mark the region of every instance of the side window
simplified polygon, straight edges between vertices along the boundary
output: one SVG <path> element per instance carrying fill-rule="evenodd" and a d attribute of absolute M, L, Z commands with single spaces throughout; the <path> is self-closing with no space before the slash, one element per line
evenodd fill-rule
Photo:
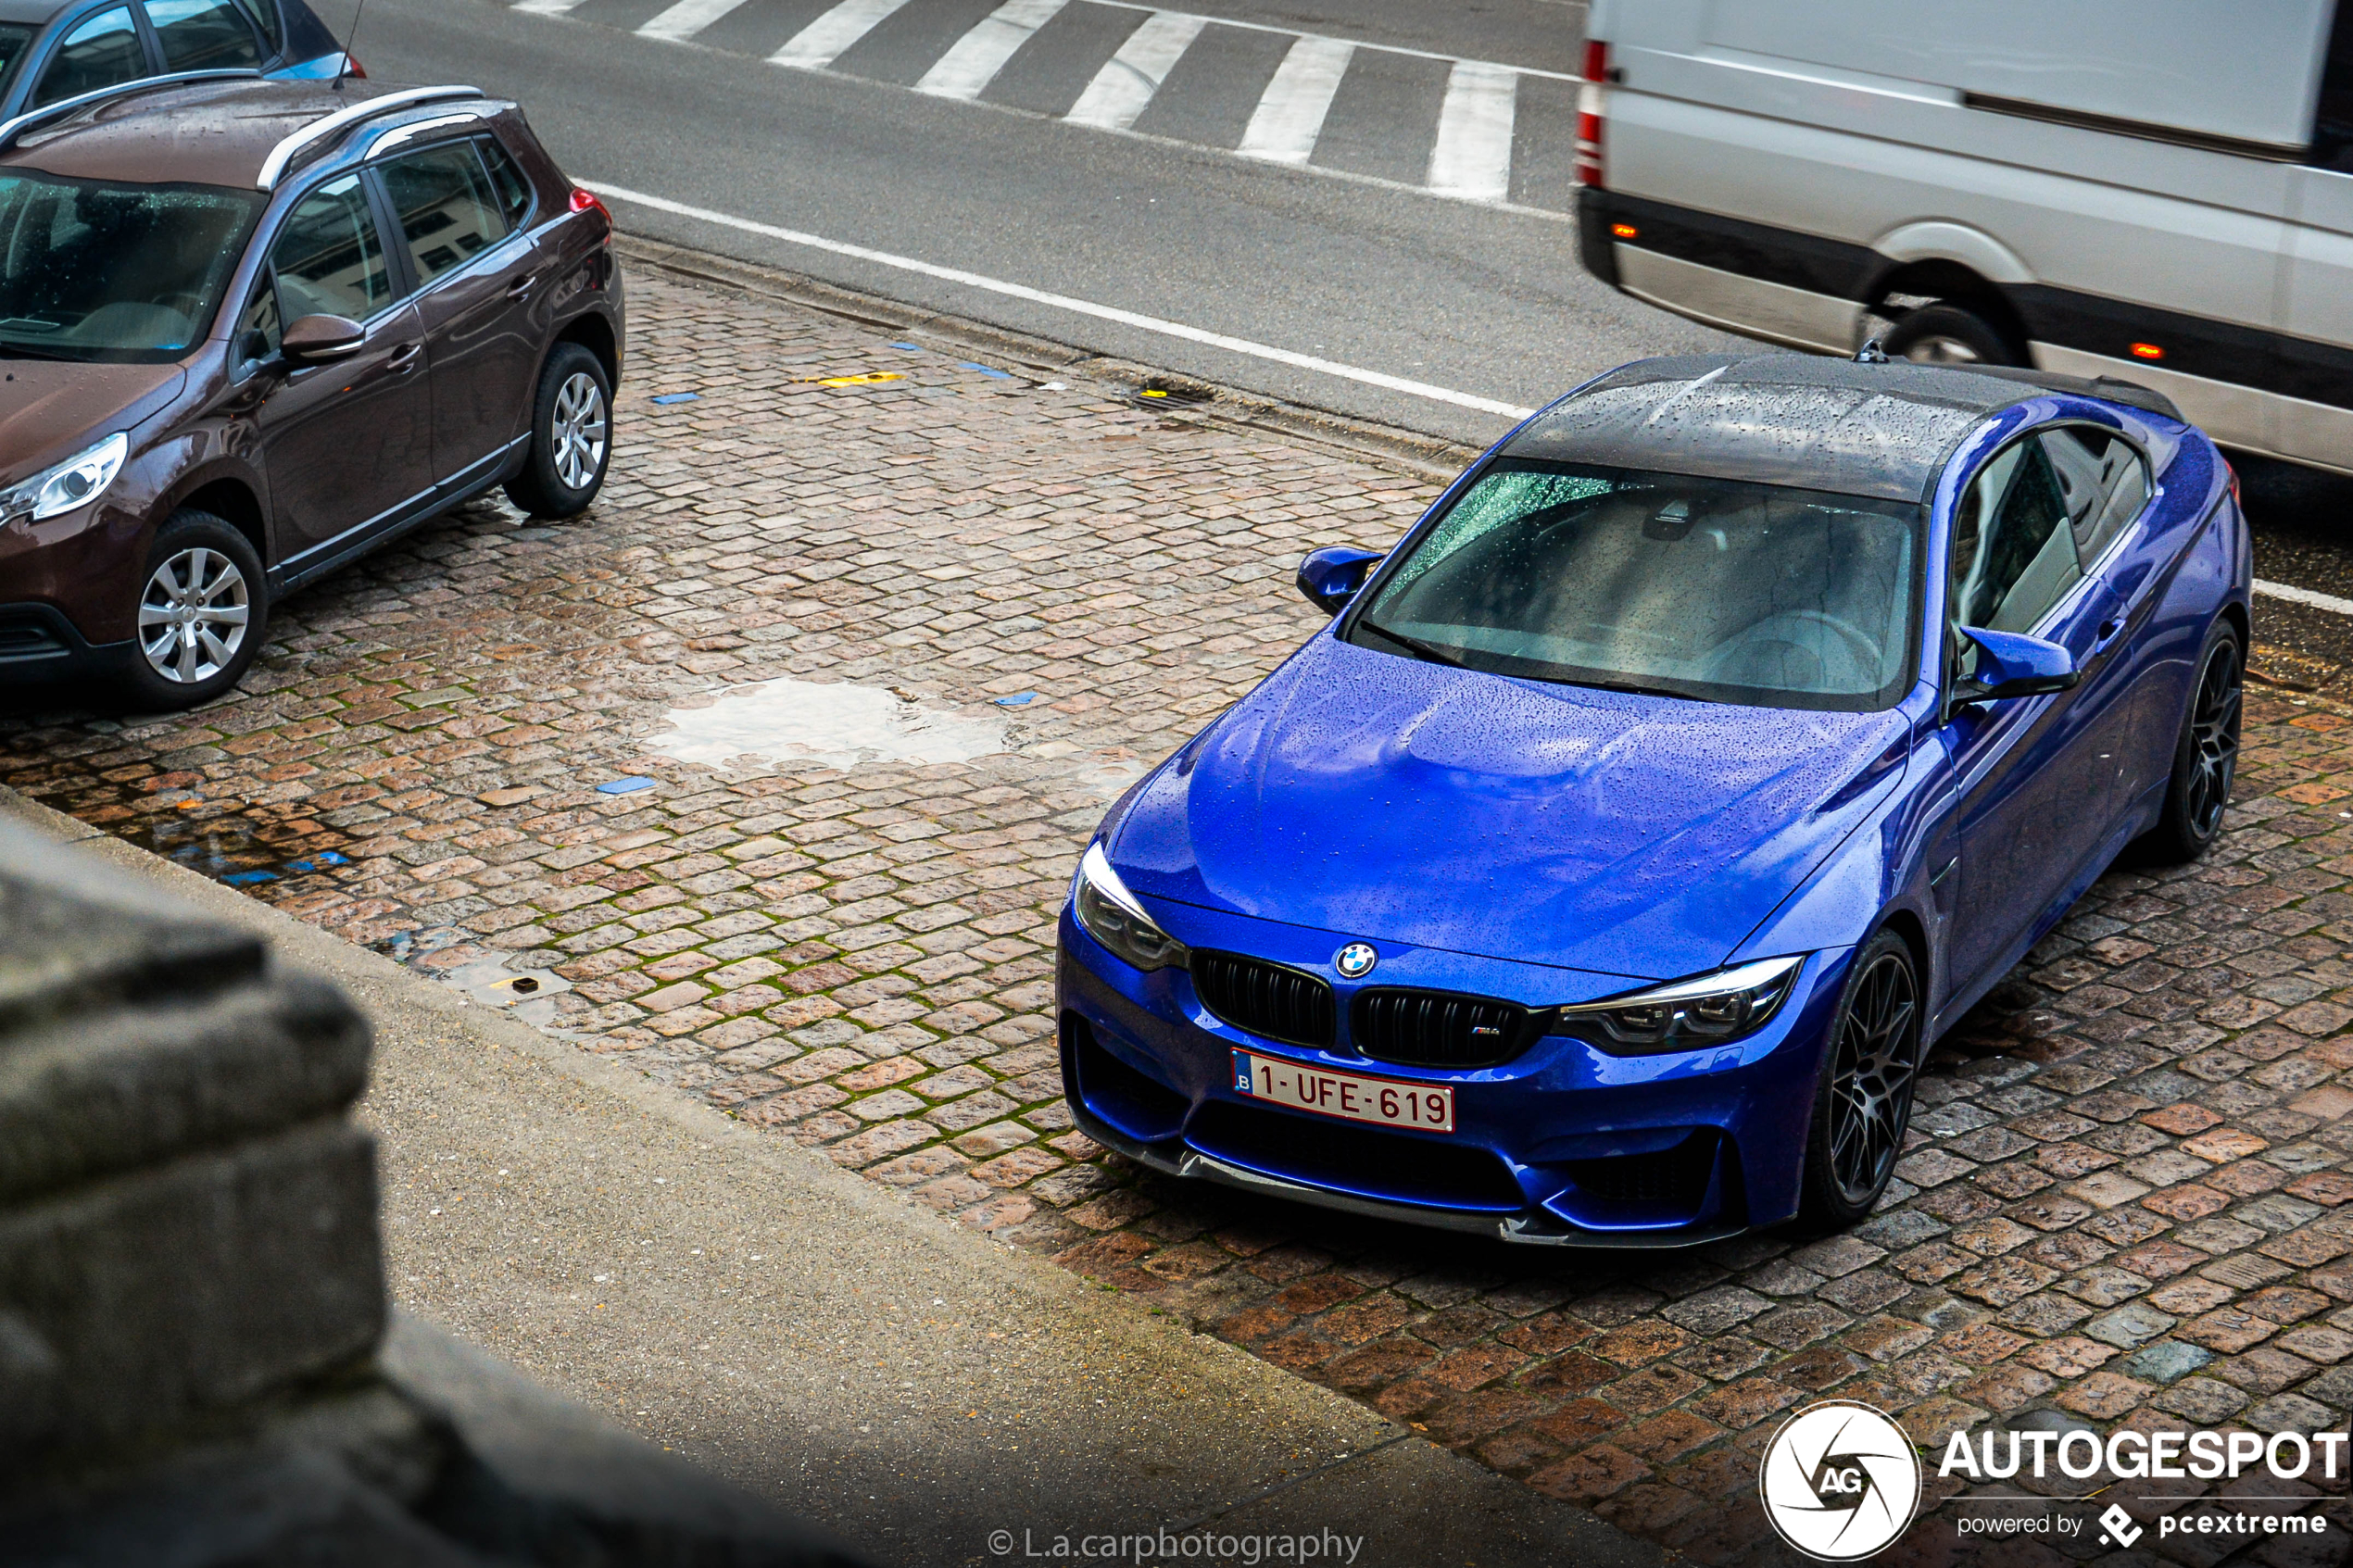
<path fill-rule="evenodd" d="M 510 232 L 501 202 L 493 189 L 472 141 L 441 145 L 396 158 L 379 167 L 379 173 L 407 240 L 420 283 L 430 284 Z"/>
<path fill-rule="evenodd" d="M 101 12 L 85 20 L 68 34 L 46 69 L 29 106 L 33 108 L 148 76 L 150 70 L 131 10 L 124 6 Z"/>
<path fill-rule="evenodd" d="M 2145 506 L 2150 492 L 2145 462 L 2138 452 L 2125 441 L 2095 426 L 2077 425 L 2044 432 L 2042 438 L 2063 493 L 2079 561 L 2088 570 Z"/>
<path fill-rule="evenodd" d="M 290 215 L 271 253 L 284 314 L 292 320 L 313 314 L 329 314 L 363 321 L 392 303 L 393 291 L 378 231 L 358 174 L 336 179 L 304 198 Z"/>
<path fill-rule="evenodd" d="M 1973 481 L 1956 514 L 1947 607 L 1954 626 L 2028 633 L 2082 576 L 2059 480 L 2039 437 L 2031 436 L 2006 448 Z M 1974 663 L 1974 650 L 1964 646 L 1963 672 Z"/>
<path fill-rule="evenodd" d="M 239 8 L 244 11 L 264 41 L 264 47 L 267 53 L 273 56 L 283 49 L 283 25 L 276 0 L 238 0 Z"/>
<path fill-rule="evenodd" d="M 490 174 L 510 230 L 522 228 L 533 207 L 534 194 L 531 185 L 511 157 L 495 138 L 485 138 L 477 144 Z"/>
<path fill-rule="evenodd" d="M 259 68 L 265 56 L 252 26 L 232 0 L 146 0 L 147 16 L 159 39 L 167 72 L 226 69 Z"/>

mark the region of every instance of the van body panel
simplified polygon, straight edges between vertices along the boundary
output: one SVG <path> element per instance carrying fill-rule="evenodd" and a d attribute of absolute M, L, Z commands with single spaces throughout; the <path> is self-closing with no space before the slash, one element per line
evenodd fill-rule
<path fill-rule="evenodd" d="M 1706 324 L 1794 347 L 1830 353 L 1849 353 L 1856 345 L 1864 310 L 1857 301 L 1760 279 L 1622 244 L 1617 246 L 1616 262 L 1620 286 L 1627 294 Z"/>

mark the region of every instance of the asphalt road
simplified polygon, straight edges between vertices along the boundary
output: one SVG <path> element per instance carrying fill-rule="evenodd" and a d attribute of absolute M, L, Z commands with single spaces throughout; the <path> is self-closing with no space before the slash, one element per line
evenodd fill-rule
<path fill-rule="evenodd" d="M 1739 343 L 1616 295 L 1588 279 L 1575 258 L 1569 155 L 1584 6 L 1565 0 L 1186 0 L 1183 13 L 1107 0 L 369 0 L 354 49 L 380 79 L 469 82 L 517 98 L 574 178 L 656 200 L 611 199 L 630 230 L 1168 370 L 1462 442 L 1491 440 L 1524 408 L 1626 358 Z M 2254 461 L 2245 464 L 2260 579 L 2353 599 L 2353 483 Z M 2268 596 L 2259 599 L 2259 668 L 2294 682 L 2353 696 L 2353 615 Z"/>

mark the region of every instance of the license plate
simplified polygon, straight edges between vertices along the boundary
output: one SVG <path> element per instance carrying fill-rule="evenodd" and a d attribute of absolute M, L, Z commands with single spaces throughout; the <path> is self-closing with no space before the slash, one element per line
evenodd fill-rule
<path fill-rule="evenodd" d="M 1322 1114 L 1376 1124 L 1449 1134 L 1454 1131 L 1453 1091 L 1451 1087 L 1341 1073 L 1236 1048 L 1233 1053 L 1236 1089 L 1244 1095 Z"/>

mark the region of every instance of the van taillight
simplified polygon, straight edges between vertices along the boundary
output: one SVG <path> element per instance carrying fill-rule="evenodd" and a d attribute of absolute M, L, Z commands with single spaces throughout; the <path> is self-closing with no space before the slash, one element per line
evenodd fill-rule
<path fill-rule="evenodd" d="M 1580 90 L 1576 152 L 1576 177 L 1579 185 L 1597 188 L 1604 186 L 1603 145 L 1603 87 L 1609 78 L 1608 44 L 1603 41 L 1587 40 L 1584 66 L 1585 83 Z"/>

